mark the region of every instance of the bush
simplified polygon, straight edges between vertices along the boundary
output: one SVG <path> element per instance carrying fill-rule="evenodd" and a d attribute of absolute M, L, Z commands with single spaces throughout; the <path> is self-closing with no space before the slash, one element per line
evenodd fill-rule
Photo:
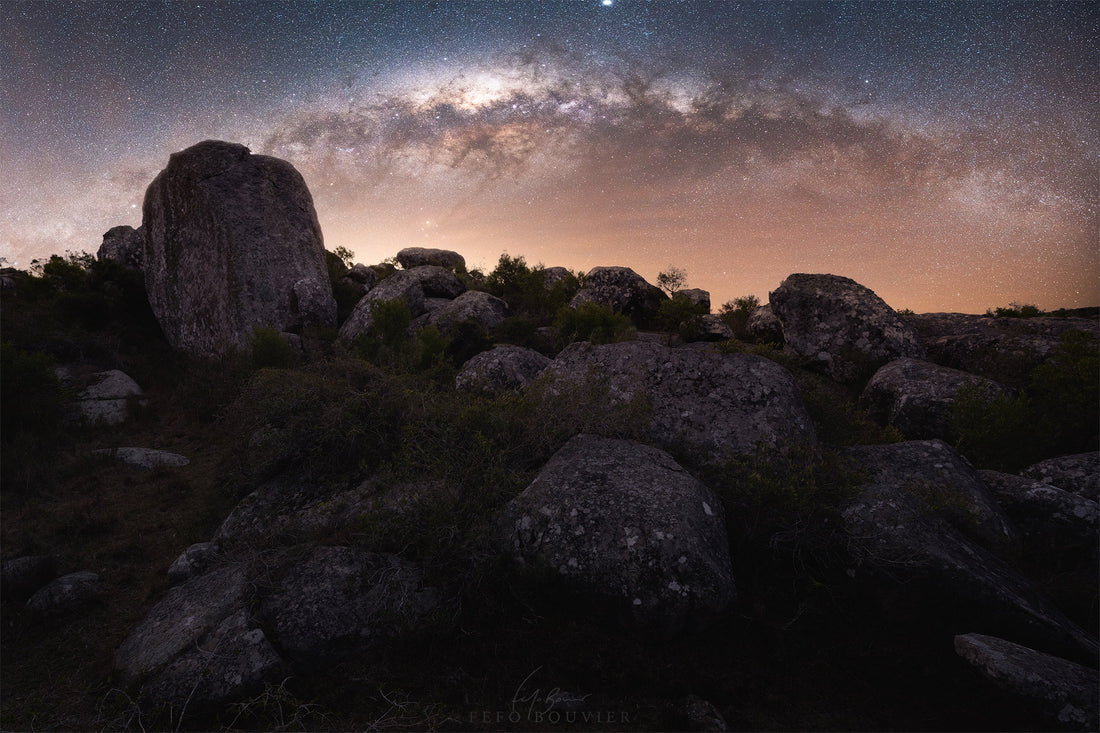
<path fill-rule="evenodd" d="M 346 360 L 315 363 L 299 370 L 270 368 L 261 370 L 253 376 L 229 411 L 237 432 L 244 442 L 242 448 L 247 472 L 259 481 L 281 470 L 292 469 L 320 481 L 365 467 L 378 466 L 398 448 L 406 393 L 392 388 L 379 370 L 360 361 Z"/>
<path fill-rule="evenodd" d="M 669 299 L 661 301 L 658 312 L 658 320 L 664 330 L 678 335 L 683 341 L 688 342 L 698 340 L 704 332 L 704 325 L 701 317 L 708 312 L 704 305 L 695 303 L 683 293 L 676 293 Z"/>
<path fill-rule="evenodd" d="M 588 302 L 575 307 L 564 306 L 558 312 L 553 324 L 562 342 L 566 344 L 578 341 L 589 341 L 595 344 L 603 344 L 629 340 L 635 335 L 636 331 L 629 317 L 614 312 L 610 306 Z"/>
<path fill-rule="evenodd" d="M 722 319 L 730 328 L 737 339 L 746 340 L 749 336 L 748 326 L 749 320 L 760 304 L 758 296 L 752 295 L 745 295 L 737 298 L 722 305 L 720 312 Z"/>
<path fill-rule="evenodd" d="M 579 288 L 579 280 L 573 275 L 556 282 L 551 287 L 546 286 L 545 269 L 541 264 L 531 269 L 522 256 L 512 257 L 505 253 L 500 256 L 497 267 L 485 279 L 484 286 L 487 291 L 506 302 L 514 315 L 527 317 L 541 325 L 549 323 L 559 309 L 569 301 Z"/>
<path fill-rule="evenodd" d="M 998 307 L 995 309 L 987 309 L 986 314 L 988 316 L 1004 318 L 1030 318 L 1042 316 L 1046 314 L 1033 304 L 1022 304 L 1015 302 L 1011 302 L 1008 307 Z"/>
<path fill-rule="evenodd" d="M 1097 450 L 1100 445 L 1098 426 L 1100 422 L 1100 359 L 1095 338 L 1090 332 L 1071 330 L 1062 334 L 1058 346 L 1049 359 L 1032 370 L 1027 389 L 1015 396 L 1004 394 L 991 397 L 980 387 L 969 385 L 963 387 L 956 393 L 950 414 L 952 424 L 959 437 L 957 449 L 978 467 L 1013 472 L 1040 460 L 1055 456 Z"/>
<path fill-rule="evenodd" d="M 4 340 L 0 347 L 0 425 L 0 438 L 5 443 L 11 443 L 23 436 L 45 439 L 57 432 L 64 409 L 65 397 L 60 382 L 55 374 L 53 361 L 47 354 L 27 352 Z"/>
<path fill-rule="evenodd" d="M 285 336 L 272 326 L 254 327 L 254 332 L 250 342 L 253 366 L 258 369 L 271 367 L 278 368 L 284 368 L 294 365 L 299 359 L 300 354 L 287 340 Z"/>

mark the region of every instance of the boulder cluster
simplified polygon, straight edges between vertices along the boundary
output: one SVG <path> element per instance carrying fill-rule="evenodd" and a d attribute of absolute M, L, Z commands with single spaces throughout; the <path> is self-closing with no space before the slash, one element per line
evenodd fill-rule
<path fill-rule="evenodd" d="M 1037 364 L 1052 352 L 1062 329 L 1074 327 L 1096 334 L 1097 323 L 1073 318 L 1013 330 L 988 318 L 952 314 L 900 315 L 870 290 L 843 276 L 792 273 L 751 316 L 746 329 L 845 389 L 861 390 L 859 403 L 874 420 L 897 429 L 901 442 L 829 448 L 857 477 L 837 516 L 849 541 L 848 576 L 856 582 L 952 608 L 969 628 L 953 640 L 957 653 L 995 684 L 1047 708 L 1052 724 L 1093 731 L 1097 726 L 1097 638 L 1050 602 L 1017 563 L 1022 554 L 1060 568 L 1070 557 L 1098 562 L 1100 454 L 1068 456 L 1033 465 L 1019 475 L 977 470 L 956 451 L 950 407 L 962 386 L 993 396 L 1013 392 L 1013 377 L 1000 382 L 995 355 L 1007 350 Z M 776 361 L 731 349 L 677 347 L 644 337 L 601 346 L 577 341 L 554 355 L 503 343 L 467 359 L 456 376 L 455 388 L 481 395 L 537 393 L 550 402 L 583 399 L 588 385 L 599 383 L 603 402 L 586 407 L 624 417 L 604 435 L 577 433 L 555 452 L 525 489 L 498 506 L 487 546 L 520 567 L 548 572 L 629 628 L 665 639 L 706 629 L 738 606 L 728 509 L 705 477 L 762 458 L 781 459 L 789 471 L 810 470 L 823 447 L 793 373 Z M 376 649 L 447 612 L 438 589 L 426 584 L 418 566 L 397 554 L 369 552 L 345 542 L 300 541 L 304 537 L 344 537 L 368 517 L 453 490 L 444 484 L 380 483 L 371 475 L 352 487 L 321 488 L 292 473 L 281 473 L 242 499 L 210 541 L 185 549 L 168 572 L 172 584 L 118 648 L 113 664 L 121 685 L 136 691 L 141 705 L 203 711 L 242 699 L 293 671 L 306 675 Z M 489 333 L 510 315 L 507 302 L 470 286 L 464 259 L 455 252 L 410 247 L 397 253 L 398 268 L 354 266 L 345 274 L 360 298 L 339 325 L 319 227 L 306 184 L 290 164 L 229 143 L 207 141 L 174 155 L 146 192 L 142 227 L 108 231 L 99 255 L 143 270 L 150 303 L 172 347 L 208 357 L 247 347 L 257 326 L 308 339 L 312 329 L 329 328 L 344 348 L 377 330 L 381 304 L 400 302 L 407 308 L 412 332 L 434 325 L 443 334 L 471 321 Z M 23 558 L 3 564 L 4 593 L 18 593 L 39 614 L 71 607 L 95 596 L 92 573 L 59 576 L 51 558 Z M 598 267 L 588 272 L 570 305 L 600 303 L 646 327 L 656 321 L 664 294 L 627 267 Z M 89 379 L 77 405 L 86 420 L 112 424 L 124 419 L 141 399 L 141 388 L 119 371 Z M 109 454 L 136 467 L 182 468 L 184 457 L 122 446 Z M 718 337 L 733 335 L 717 318 L 708 328 Z M 709 308 L 709 294 L 693 290 L 684 295 Z"/>

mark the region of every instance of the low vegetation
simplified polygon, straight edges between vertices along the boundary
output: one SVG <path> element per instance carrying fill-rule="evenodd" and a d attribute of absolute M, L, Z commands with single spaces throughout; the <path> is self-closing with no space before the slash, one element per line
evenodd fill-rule
<path fill-rule="evenodd" d="M 581 431 L 643 439 L 648 403 L 611 403 L 598 379 L 565 396 L 537 382 L 524 392 L 493 397 L 455 392 L 453 375 L 466 358 L 500 340 L 554 352 L 572 341 L 614 342 L 638 333 L 630 319 L 596 303 L 567 308 L 583 279 L 573 273 L 546 288 L 545 269 L 506 254 L 479 286 L 507 301 L 514 315 L 495 331 L 426 329 L 410 335 L 411 314 L 401 302 L 374 304 L 376 331 L 345 350 L 326 342 L 305 355 L 272 329 L 256 329 L 251 353 L 210 361 L 182 358 L 167 347 L 131 270 L 78 255 L 51 258 L 4 295 L 2 318 L 3 555 L 56 554 L 66 571 L 90 567 L 104 578 L 104 603 L 63 623 L 32 621 L 4 601 L 1 725 L 6 729 L 138 729 L 132 701 L 110 679 L 111 654 L 166 584 L 165 569 L 184 547 L 210 538 L 236 501 L 272 476 L 292 472 L 318 487 L 349 488 L 367 479 L 435 486 L 418 500 L 373 514 L 328 540 L 401 554 L 421 566 L 428 581 L 443 590 L 447 612 L 435 625 L 365 658 L 308 678 L 289 678 L 199 726 L 215 729 L 508 729 L 509 700 L 557 688 L 589 694 L 588 708 L 616 714 L 601 729 L 684 729 L 688 724 L 680 702 L 688 693 L 739 702 L 722 710 L 731 728 L 922 728 L 1028 724 L 1034 714 L 1010 698 L 990 697 L 945 650 L 933 676 L 915 666 L 941 629 L 898 639 L 889 612 L 869 602 L 845 575 L 846 542 L 838 512 L 860 479 L 832 446 L 897 441 L 901 435 L 873 423 L 857 406 L 855 388 L 839 386 L 773 346 L 747 343 L 747 319 L 760 303 L 750 296 L 727 304 L 722 313 L 738 338 L 716 348 L 772 358 L 793 372 L 822 445 L 813 456 L 768 454 L 735 461 L 700 476 L 724 501 L 740 601 L 709 633 L 666 642 L 630 635 L 579 601 L 552 574 L 517 571 L 485 542 L 496 509 L 524 488 L 559 446 Z M 1096 344 L 1069 333 L 1051 362 L 1035 370 L 1028 392 L 996 402 L 962 395 L 956 408 L 962 448 L 978 464 L 1007 467 L 1049 452 L 1095 444 Z M 123 369 L 145 387 L 149 405 L 115 431 L 94 430 L 65 423 L 68 393 L 53 371 L 57 365 Z M 187 471 L 134 472 L 91 451 L 118 445 L 145 445 L 184 453 L 193 460 Z M 661 311 L 665 329 L 688 341 L 697 335 L 699 307 L 674 296 Z M 334 284 L 349 262 L 338 251 L 328 258 Z"/>

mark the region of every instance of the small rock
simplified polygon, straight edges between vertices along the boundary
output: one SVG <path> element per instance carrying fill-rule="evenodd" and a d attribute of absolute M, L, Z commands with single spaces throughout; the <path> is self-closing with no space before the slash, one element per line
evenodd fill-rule
<path fill-rule="evenodd" d="M 26 604 L 27 609 L 35 614 L 46 615 L 60 614 L 78 609 L 96 600 L 99 594 L 99 575 L 89 571 L 82 571 L 62 576 L 48 583 L 33 594 Z"/>
<path fill-rule="evenodd" d="M 97 253 L 98 261 L 112 260 L 128 267 L 141 270 L 144 259 L 144 230 L 140 228 L 136 229 L 130 226 L 117 226 L 104 233 L 102 243 Z"/>
<path fill-rule="evenodd" d="M 214 542 L 203 542 L 191 545 L 172 563 L 167 572 L 169 583 L 175 585 L 186 581 L 203 574 L 219 562 L 221 558 L 220 547 Z"/>
<path fill-rule="evenodd" d="M 465 363 L 456 378 L 456 389 L 493 394 L 520 388 L 534 378 L 550 363 L 550 359 L 537 351 L 512 345 L 502 345 L 476 355 Z"/>
<path fill-rule="evenodd" d="M 339 342 L 346 346 L 350 346 L 359 334 L 370 334 L 373 330 L 373 304 L 398 300 L 404 301 L 408 308 L 411 316 L 415 318 L 425 312 L 425 295 L 419 278 L 410 271 L 401 270 L 386 278 L 359 300 L 355 308 L 341 327 L 339 333 Z"/>
<path fill-rule="evenodd" d="M 55 557 L 47 555 L 26 556 L 4 561 L 0 567 L 0 591 L 5 601 L 23 602 L 37 590 L 57 576 L 57 561 Z"/>
<path fill-rule="evenodd" d="M 646 326 L 655 322 L 660 303 L 668 298 L 660 289 L 646 281 L 632 269 L 625 267 L 595 267 L 586 274 L 582 290 L 575 295 L 570 304 L 574 308 L 584 303 L 591 302 L 609 306 L 616 312 L 629 316 L 640 326 Z"/>
<path fill-rule="evenodd" d="M 454 299 L 466 291 L 466 287 L 452 271 L 442 267 L 431 265 L 425 265 L 406 270 L 419 281 L 425 297 L 434 297 Z"/>
<path fill-rule="evenodd" d="M 690 695 L 683 700 L 683 709 L 687 724 L 687 730 L 706 732 L 723 732 L 729 730 L 724 718 L 714 705 L 708 701 L 695 695 Z"/>
<path fill-rule="evenodd" d="M 749 318 L 746 328 L 754 341 L 758 343 L 766 343 L 783 344 L 784 340 L 782 323 L 773 311 L 769 303 L 757 307 Z"/>
<path fill-rule="evenodd" d="M 470 321 L 476 323 L 485 329 L 490 330 L 501 324 L 509 314 L 509 307 L 505 301 L 483 291 L 467 291 L 456 298 L 449 304 L 430 312 L 426 323 L 438 326 L 442 330 L 448 330 L 459 324 Z"/>
<path fill-rule="evenodd" d="M 141 401 L 143 391 L 133 379 L 120 370 L 109 370 L 95 374 L 95 382 L 83 390 L 77 398 L 76 407 L 83 419 L 92 424 L 117 425 L 129 419 L 131 400 Z"/>
<path fill-rule="evenodd" d="M 709 314 L 711 307 L 710 293 L 706 290 L 695 288 L 678 290 L 675 295 L 681 295 L 687 298 L 694 305 L 699 306 Z"/>

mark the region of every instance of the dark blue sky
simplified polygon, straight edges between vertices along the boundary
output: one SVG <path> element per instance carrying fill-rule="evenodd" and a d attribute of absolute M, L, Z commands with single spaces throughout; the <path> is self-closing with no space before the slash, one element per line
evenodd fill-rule
<path fill-rule="evenodd" d="M 690 284 L 711 289 L 716 303 L 745 293 L 765 294 L 791 271 L 828 271 L 855 277 L 901 308 L 974 311 L 1020 299 L 1049 307 L 1097 303 L 1100 4 L 1086 3 L 766 3 L 578 0 L 574 2 L 6 2 L 0 8 L 0 160 L 12 183 L 0 195 L 0 255 L 20 263 L 63 249 L 95 251 L 101 233 L 117 223 L 139 224 L 143 189 L 174 150 L 210 137 L 231 139 L 294 162 L 312 188 L 329 248 L 343 244 L 369 263 L 411 244 L 451 247 L 490 269 L 501 251 L 581 269 L 601 264 L 628 264 L 651 279 L 668 263 L 687 267 Z"/>

